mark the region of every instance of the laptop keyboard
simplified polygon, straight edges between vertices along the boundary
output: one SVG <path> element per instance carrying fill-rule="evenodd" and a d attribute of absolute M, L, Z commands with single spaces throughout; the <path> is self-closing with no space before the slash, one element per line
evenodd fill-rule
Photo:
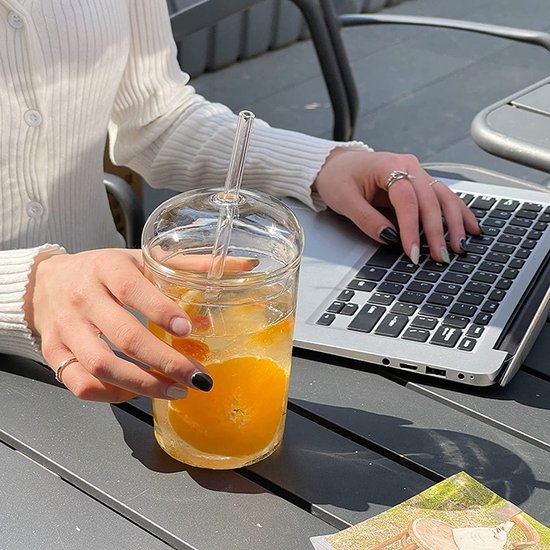
<path fill-rule="evenodd" d="M 459 193 L 459 195 L 475 214 L 483 231 L 482 235 L 469 237 L 463 254 L 450 253 L 450 264 L 439 263 L 429 257 L 429 249 L 425 242 L 421 246 L 421 257 L 418 265 L 413 264 L 399 247 L 382 246 L 354 276 L 317 321 L 319 325 L 330 326 L 338 316 L 350 317 L 347 329 L 469 351 L 473 351 L 486 328 L 512 288 L 519 274 L 550 224 L 550 207 L 536 203 Z"/>

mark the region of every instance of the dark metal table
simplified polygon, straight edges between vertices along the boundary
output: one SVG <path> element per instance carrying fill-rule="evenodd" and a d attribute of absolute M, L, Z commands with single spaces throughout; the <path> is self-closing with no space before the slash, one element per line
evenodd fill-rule
<path fill-rule="evenodd" d="M 493 154 L 530 167 L 550 173 L 550 76 L 486 108 L 478 114 L 472 122 L 471 131 L 472 137 L 480 147 Z"/>
<path fill-rule="evenodd" d="M 154 441 L 149 401 L 141 398 L 120 406 L 81 402 L 55 383 L 51 371 L 29 360 L 0 355 L 0 454 L 1 460 L 0 537 L 3 549 L 144 549 L 177 548 L 258 550 L 263 549 L 309 549 L 309 536 L 329 533 L 379 513 L 457 471 L 464 470 L 541 521 L 550 525 L 550 325 L 548 321 L 521 370 L 508 386 L 479 389 L 446 385 L 373 367 L 296 350 L 293 368 L 288 419 L 283 445 L 275 455 L 252 467 L 236 471 L 210 472 L 184 466 L 165 455 Z"/>

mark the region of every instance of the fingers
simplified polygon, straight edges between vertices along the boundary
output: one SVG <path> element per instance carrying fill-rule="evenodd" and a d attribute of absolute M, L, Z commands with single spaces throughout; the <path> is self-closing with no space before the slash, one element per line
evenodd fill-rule
<path fill-rule="evenodd" d="M 479 234 L 479 227 L 473 214 L 458 196 L 439 180 L 431 178 L 420 166 L 413 163 L 413 167 L 407 169 L 406 173 L 411 174 L 409 178 L 405 177 L 393 183 L 388 191 L 388 195 L 397 215 L 404 250 L 415 264 L 418 260 L 417 249 L 420 241 L 418 231 L 421 225 L 432 257 L 437 261 L 449 263 L 450 259 L 445 236 L 447 230 L 450 248 L 457 253 L 463 253 L 463 246 L 467 233 Z"/>
<path fill-rule="evenodd" d="M 44 355 L 54 370 L 68 357 L 74 356 L 77 360 L 64 368 L 59 378 L 68 389 L 81 399 L 109 402 L 121 402 L 138 395 L 168 399 L 180 399 L 185 397 L 187 393 L 185 387 L 160 373 L 146 370 L 115 355 L 107 344 L 93 328 L 75 320 L 73 327 L 76 337 L 65 338 L 66 343 L 59 343 L 51 349 L 44 349 Z"/>
<path fill-rule="evenodd" d="M 204 367 L 194 360 L 185 356 L 158 338 L 143 326 L 132 314 L 115 305 L 90 306 L 89 318 L 94 325 L 101 323 L 101 332 L 110 342 L 127 355 L 138 360 L 169 379 L 186 386 L 193 385 L 193 374 L 204 371 Z M 149 396 L 160 396 L 159 393 L 165 394 L 166 385 L 157 385 L 157 380 L 142 376 L 144 372 L 138 373 L 121 368 L 125 365 L 119 362 L 110 361 L 106 364 L 106 356 L 98 351 L 98 356 L 87 361 L 86 367 L 95 375 L 108 382 L 117 382 L 121 387 Z M 89 330 L 84 339 L 80 333 L 74 339 L 69 335 L 67 342 L 76 355 L 77 348 L 87 349 L 94 344 L 95 334 L 90 339 Z"/>
<path fill-rule="evenodd" d="M 350 206 L 347 212 L 348 217 L 366 234 L 373 239 L 381 243 L 390 244 L 395 244 L 399 243 L 399 235 L 394 225 L 385 216 L 372 206 L 369 203 L 361 194 L 356 187 L 349 203 Z"/>

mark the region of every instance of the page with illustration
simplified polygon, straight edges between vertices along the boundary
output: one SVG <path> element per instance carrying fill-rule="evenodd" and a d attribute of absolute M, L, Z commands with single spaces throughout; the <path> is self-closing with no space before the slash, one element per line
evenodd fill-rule
<path fill-rule="evenodd" d="M 370 519 L 335 534 L 310 538 L 315 550 L 396 550 L 406 548 L 414 548 L 436 550 L 515 550 L 523 547 L 532 550 L 550 550 L 550 530 L 526 514 L 518 507 L 496 494 L 463 471 L 442 481 L 413 497 Z"/>

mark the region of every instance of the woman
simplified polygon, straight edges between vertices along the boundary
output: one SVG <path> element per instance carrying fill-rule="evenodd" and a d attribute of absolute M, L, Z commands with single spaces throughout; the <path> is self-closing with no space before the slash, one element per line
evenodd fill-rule
<path fill-rule="evenodd" d="M 202 185 L 218 185 L 225 177 L 237 117 L 224 106 L 207 102 L 188 83 L 188 76 L 178 68 L 165 0 L 6 0 L 0 3 L 0 125 L 0 160 L 2 204 L 0 267 L 0 352 L 17 354 L 48 363 L 62 382 L 79 398 L 116 402 L 140 394 L 154 397 L 181 398 L 189 385 L 208 391 L 213 383 L 202 365 L 181 355 L 153 336 L 122 306 L 132 307 L 175 335 L 184 336 L 191 330 L 186 315 L 142 276 L 140 251 L 123 250 L 123 240 L 115 230 L 102 183 L 103 148 L 108 130 L 112 161 L 136 169 L 151 185 L 182 190 Z M 327 206 L 353 220 L 362 231 L 379 242 L 400 242 L 413 263 L 419 260 L 419 223 L 424 229 L 433 259 L 449 261 L 441 218 L 446 217 L 452 251 L 459 252 L 466 234 L 480 232 L 473 214 L 439 181 L 430 179 L 413 156 L 374 152 L 362 143 L 338 143 L 278 129 L 256 122 L 243 185 L 277 195 L 295 197 L 316 210 Z M 151 373 L 115 356 L 101 335 L 156 371 Z M 399 230 L 375 208 L 392 203 Z"/>

